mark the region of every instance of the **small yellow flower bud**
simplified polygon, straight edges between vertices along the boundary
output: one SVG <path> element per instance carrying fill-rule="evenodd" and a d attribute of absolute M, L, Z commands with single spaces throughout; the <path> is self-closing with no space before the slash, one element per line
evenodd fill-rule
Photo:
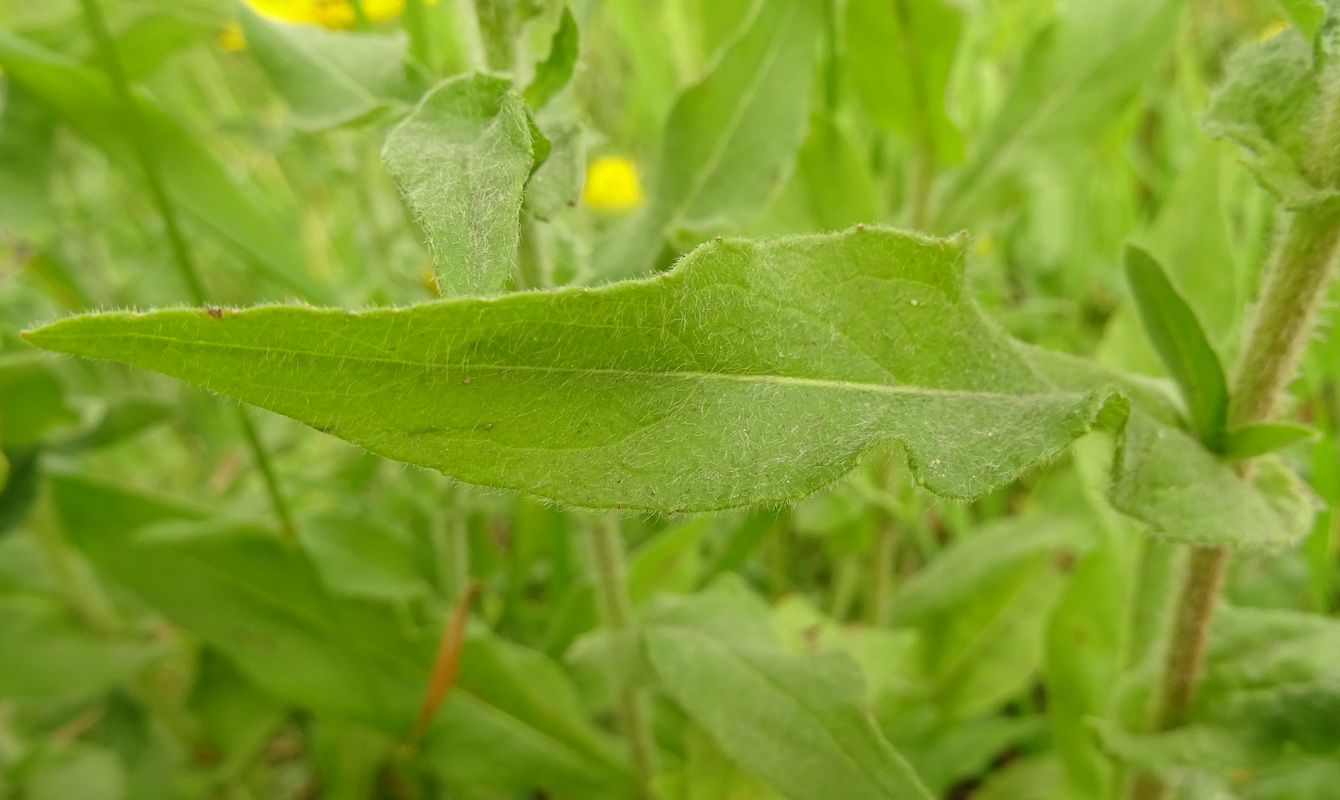
<path fill-rule="evenodd" d="M 631 160 L 617 156 L 603 156 L 589 164 L 581 197 L 582 203 L 592 209 L 612 211 L 627 210 L 641 205 L 645 198 L 636 167 Z"/>

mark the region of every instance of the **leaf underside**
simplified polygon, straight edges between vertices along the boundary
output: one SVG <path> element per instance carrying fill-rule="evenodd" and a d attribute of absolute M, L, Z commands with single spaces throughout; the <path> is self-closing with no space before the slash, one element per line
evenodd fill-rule
<path fill-rule="evenodd" d="M 703 245 L 662 276 L 598 288 L 512 294 L 498 299 L 464 299 L 360 312 L 279 305 L 213 313 L 197 310 L 97 314 L 71 318 L 25 334 L 38 347 L 149 368 L 286 415 L 390 458 L 430 467 L 470 483 L 511 489 L 580 507 L 705 511 L 801 498 L 848 473 L 864 452 L 892 441 L 904 447 L 916 480 L 939 496 L 975 498 L 1056 457 L 1093 428 L 1122 429 L 1128 416 L 1129 395 L 1109 375 L 1070 368 L 1071 361 L 1021 346 L 991 324 L 963 290 L 964 238 L 936 239 L 886 229 L 858 228 L 839 234 L 795 236 L 768 241 L 726 240 Z M 1310 503 L 1292 484 L 1270 483 L 1286 493 L 1282 507 L 1248 488 L 1193 439 L 1141 413 L 1130 429 L 1113 492 L 1120 505 L 1173 539 L 1198 515 L 1198 494 L 1171 495 L 1153 479 L 1228 489 L 1236 500 L 1217 509 L 1268 528 L 1194 526 L 1198 540 L 1286 541 L 1305 533 Z"/>

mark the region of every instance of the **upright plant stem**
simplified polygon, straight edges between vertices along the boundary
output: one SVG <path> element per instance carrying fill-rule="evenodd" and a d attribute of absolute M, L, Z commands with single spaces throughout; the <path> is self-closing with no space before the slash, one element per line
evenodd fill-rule
<path fill-rule="evenodd" d="M 1237 368 L 1230 418 L 1234 426 L 1267 420 L 1277 412 L 1285 391 L 1296 370 L 1332 276 L 1340 238 L 1340 212 L 1328 209 L 1303 209 L 1291 216 L 1265 277 L 1260 300 Z M 1184 722 L 1200 676 L 1209 629 L 1232 549 L 1227 546 L 1193 548 L 1188 556 L 1185 579 L 1179 594 L 1161 682 L 1156 695 L 1149 727 L 1157 732 Z M 1135 775 L 1126 793 L 1129 800 L 1160 800 L 1168 796 L 1168 788 L 1156 775 Z M 1244 464 L 1241 471 L 1245 478 L 1250 475 L 1250 464 Z"/>
<path fill-rule="evenodd" d="M 180 225 L 176 208 L 167 190 L 162 167 L 155 152 L 152 137 L 144 121 L 98 0 L 80 0 L 87 28 L 96 45 L 121 106 L 128 137 L 137 157 L 152 200 L 163 221 L 177 270 L 193 301 L 199 306 L 206 302 L 206 291 Z M 245 409 L 237 406 L 237 418 L 256 466 L 261 473 L 271 504 L 285 534 L 292 538 L 296 538 L 296 528 L 259 435 Z"/>
<path fill-rule="evenodd" d="M 599 608 L 605 627 L 613 633 L 628 628 L 633 623 L 632 606 L 628 593 L 622 541 L 617 517 L 608 514 L 597 517 L 588 532 L 588 548 Z M 653 800 L 651 780 L 655 772 L 655 747 L 650 728 L 650 715 L 645 696 L 632 686 L 616 685 L 616 712 L 621 730 L 628 741 L 640 795 L 645 800 Z"/>

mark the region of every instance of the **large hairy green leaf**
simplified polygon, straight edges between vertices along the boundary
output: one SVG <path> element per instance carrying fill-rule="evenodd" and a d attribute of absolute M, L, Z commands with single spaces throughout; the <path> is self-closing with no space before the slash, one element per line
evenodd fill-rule
<path fill-rule="evenodd" d="M 864 451 L 888 439 L 906 445 L 918 479 L 943 496 L 973 498 L 1060 454 L 1095 424 L 1104 405 L 1121 405 L 1110 390 L 1056 391 L 963 294 L 964 240 L 937 240 L 885 230 L 858 229 L 844 234 L 794 237 L 765 242 L 734 240 L 705 244 L 666 276 L 594 289 L 518 294 L 495 300 L 470 299 L 363 312 L 279 306 L 213 313 L 202 311 L 103 314 L 69 319 L 26 335 L 37 346 L 145 366 L 274 410 L 393 458 L 436 468 L 470 482 L 507 487 L 582 506 L 706 510 L 801 497 L 847 473 Z"/>
<path fill-rule="evenodd" d="M 680 95 L 666 124 L 666 136 L 646 207 L 599 242 L 594 257 L 597 273 L 604 277 L 633 277 L 647 273 L 660 248 L 664 232 L 678 228 L 707 230 L 761 211 L 783 181 L 804 138 L 809 111 L 809 84 L 821 5 L 815 0 L 776 0 L 762 4 L 747 31 L 726 50 L 709 75 Z"/>
<path fill-rule="evenodd" d="M 1149 415 L 1167 410 L 1087 362 L 1015 343 L 987 321 L 963 289 L 964 241 L 861 228 L 838 234 L 709 242 L 664 276 L 592 289 L 521 293 L 498 299 L 466 299 L 360 312 L 289 306 L 96 314 L 68 319 L 25 334 L 38 347 L 144 366 L 283 414 L 392 458 L 438 469 L 467 482 L 514 489 L 576 506 L 701 511 L 796 499 L 845 475 L 869 449 L 893 441 L 905 448 L 915 479 L 939 495 L 963 499 L 979 496 L 1054 458 L 1094 428 L 1123 429 L 1132 395 L 1145 407 L 1125 429 L 1112 492 L 1117 505 L 1168 537 L 1188 541 L 1281 544 L 1305 534 L 1312 515 L 1311 499 L 1286 470 L 1264 466 L 1252 490 L 1192 438 Z"/>
<path fill-rule="evenodd" d="M 475 73 L 446 81 L 426 96 L 416 111 L 389 134 L 382 156 L 427 233 L 442 290 L 447 296 L 496 294 L 502 290 L 509 276 L 519 236 L 519 219 L 524 189 L 533 165 L 533 134 L 525 104 L 504 78 Z"/>

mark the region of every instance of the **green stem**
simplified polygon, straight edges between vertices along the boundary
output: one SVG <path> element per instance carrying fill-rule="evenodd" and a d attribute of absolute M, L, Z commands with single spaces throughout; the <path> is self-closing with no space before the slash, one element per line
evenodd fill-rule
<path fill-rule="evenodd" d="M 1247 336 L 1236 374 L 1230 418 L 1234 426 L 1267 420 L 1277 413 L 1288 384 L 1293 378 L 1331 280 L 1340 240 L 1340 212 L 1333 209 L 1303 209 L 1290 216 L 1265 277 L 1258 306 Z M 1216 601 L 1231 554 L 1230 547 L 1193 548 L 1187 560 L 1185 577 L 1177 602 L 1172 631 L 1150 722 L 1151 730 L 1162 731 L 1184 722 L 1194 697 Z M 1160 800 L 1168 796 L 1168 788 L 1156 775 L 1134 775 L 1126 793 L 1129 800 Z M 1246 479 L 1250 474 L 1250 464 L 1244 464 L 1240 471 Z"/>
<path fill-rule="evenodd" d="M 405 0 L 404 15 L 404 25 L 409 38 L 410 55 L 426 69 L 433 73 L 434 69 L 432 58 L 432 44 L 428 29 L 427 12 L 424 0 Z"/>
<path fill-rule="evenodd" d="M 596 518 L 588 533 L 589 555 L 599 608 L 605 626 L 611 633 L 629 629 L 633 623 L 632 603 L 628 594 L 623 549 L 618 518 L 609 514 Z M 650 727 L 650 711 L 644 695 L 632 686 L 616 685 L 616 714 L 620 727 L 628 742 L 640 796 L 646 800 L 654 800 L 651 784 L 656 769 L 655 746 Z"/>
<path fill-rule="evenodd" d="M 434 528 L 433 542 L 437 563 L 439 582 L 442 596 L 451 602 L 462 596 L 470 579 L 470 554 L 469 525 L 462 508 L 460 487 L 454 484 L 449 486 L 444 494 L 445 513 Z"/>
<path fill-rule="evenodd" d="M 164 224 L 176 268 L 192 299 L 198 306 L 205 303 L 206 291 L 181 227 L 175 206 L 169 194 L 162 166 L 155 151 L 152 137 L 146 125 L 98 0 L 80 0 L 87 28 L 99 51 L 104 66 L 122 109 L 123 123 L 142 170 L 146 186 Z M 256 465 L 262 474 L 273 509 L 286 535 L 294 537 L 296 529 L 261 441 L 245 409 L 237 407 L 237 417 Z"/>
<path fill-rule="evenodd" d="M 897 522 L 885 514 L 885 518 L 880 526 L 877 536 L 875 555 L 871 568 L 867 615 L 869 623 L 878 629 L 888 624 L 890 603 L 892 596 L 894 567 L 897 553 L 898 537 Z"/>

